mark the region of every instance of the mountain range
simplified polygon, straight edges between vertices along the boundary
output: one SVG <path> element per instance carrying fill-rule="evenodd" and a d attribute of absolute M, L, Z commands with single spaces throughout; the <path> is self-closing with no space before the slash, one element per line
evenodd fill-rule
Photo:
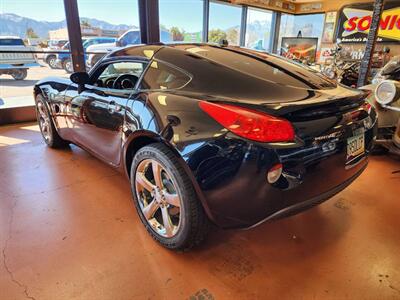
<path fill-rule="evenodd" d="M 32 28 L 37 35 L 41 38 L 48 38 L 48 31 L 55 30 L 66 27 L 66 21 L 64 20 L 56 22 L 40 21 L 29 18 L 24 17 L 9 13 L 0 13 L 0 35 L 7 35 L 18 36 L 22 38 L 26 38 L 26 32 L 27 28 Z M 92 18 L 81 17 L 81 21 L 87 21 L 91 26 L 96 27 L 107 30 L 127 30 L 131 28 L 135 28 L 137 27 L 124 24 L 120 24 L 116 25 L 103 21 Z"/>

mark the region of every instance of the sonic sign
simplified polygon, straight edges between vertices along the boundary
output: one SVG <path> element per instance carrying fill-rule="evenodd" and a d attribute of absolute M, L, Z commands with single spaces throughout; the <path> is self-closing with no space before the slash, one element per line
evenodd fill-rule
<path fill-rule="evenodd" d="M 337 37 L 341 39 L 343 43 L 366 43 L 372 20 L 372 4 L 359 4 L 357 5 L 347 6 L 342 9 L 338 24 L 339 25 Z M 385 10 L 383 11 L 379 26 L 377 42 L 400 42 L 400 10 L 399 1 L 390 2 L 388 1 L 385 6 Z"/>

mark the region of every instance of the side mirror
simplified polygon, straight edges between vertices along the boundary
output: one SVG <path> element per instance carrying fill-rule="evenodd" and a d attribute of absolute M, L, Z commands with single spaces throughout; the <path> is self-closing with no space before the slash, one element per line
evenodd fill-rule
<path fill-rule="evenodd" d="M 121 40 L 118 40 L 115 42 L 117 47 L 122 47 L 123 46 Z"/>
<path fill-rule="evenodd" d="M 75 72 L 70 75 L 70 80 L 74 83 L 78 84 L 78 92 L 80 93 L 84 88 L 85 84 L 88 84 L 89 82 L 89 77 L 88 73 L 84 72 Z"/>

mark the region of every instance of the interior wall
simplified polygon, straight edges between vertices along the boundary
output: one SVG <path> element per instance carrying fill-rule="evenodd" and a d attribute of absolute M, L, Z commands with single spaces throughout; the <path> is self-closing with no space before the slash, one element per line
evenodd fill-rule
<path fill-rule="evenodd" d="M 319 2 L 322 4 L 322 5 L 321 9 L 311 11 L 314 13 L 320 12 L 337 11 L 341 9 L 344 5 L 364 3 L 368 3 L 375 2 L 372 0 L 358 0 L 360 1 L 354 0 L 327 0 Z M 296 14 L 300 14 L 309 13 L 311 12 L 302 12 L 301 9 L 302 5 L 306 5 L 312 3 L 316 3 L 314 2 L 309 2 L 305 3 L 298 3 L 296 6 Z"/>

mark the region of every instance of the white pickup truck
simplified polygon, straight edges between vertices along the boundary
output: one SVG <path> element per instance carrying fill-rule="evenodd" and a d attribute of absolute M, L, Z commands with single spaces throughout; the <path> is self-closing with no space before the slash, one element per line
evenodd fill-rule
<path fill-rule="evenodd" d="M 30 47 L 26 46 L 21 38 L 13 36 L 0 36 L 0 75 L 6 74 L 12 76 L 16 80 L 22 80 L 26 78 L 27 74 L 27 70 L 31 67 L 35 67 L 39 65 L 33 53 L 17 53 L 23 51 L 35 51 L 34 47 Z M 16 51 L 14 52 L 8 52 L 10 51 Z"/>
<path fill-rule="evenodd" d="M 108 53 L 112 51 L 116 50 L 129 45 L 137 45 L 141 43 L 140 29 L 130 29 L 123 34 L 113 43 L 106 43 L 89 46 L 86 50 L 88 54 L 86 61 L 86 65 L 89 70 L 92 67 L 104 56 Z M 160 30 L 160 39 L 162 43 L 168 43 L 172 41 L 171 35 L 168 31 L 164 30 Z"/>

